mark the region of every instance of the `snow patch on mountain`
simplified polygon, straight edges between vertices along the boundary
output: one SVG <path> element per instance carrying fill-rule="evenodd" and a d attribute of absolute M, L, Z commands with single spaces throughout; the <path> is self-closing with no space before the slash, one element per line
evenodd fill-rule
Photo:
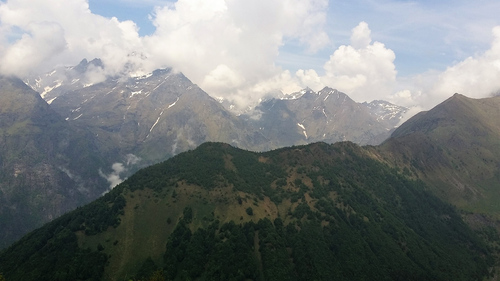
<path fill-rule="evenodd" d="M 308 139 L 307 131 L 306 130 L 304 125 L 300 123 L 297 123 L 297 127 L 298 125 L 303 131 L 303 133 L 306 139 Z"/>
<path fill-rule="evenodd" d="M 176 101 L 169 105 L 168 105 L 167 109 L 171 108 L 172 107 L 179 101 L 179 97 L 177 97 Z"/>
<path fill-rule="evenodd" d="M 44 87 L 44 91 L 39 95 L 44 99 L 45 99 L 45 96 L 54 89 L 60 87 L 62 85 L 62 81 L 58 80 L 54 82 L 56 83 L 55 85 L 51 87 L 52 86 L 48 86 Z"/>
<path fill-rule="evenodd" d="M 156 121 L 152 126 L 149 131 L 148 135 L 146 137 L 147 139 L 155 126 L 156 126 L 160 119 L 164 111 L 165 110 L 162 110 Z"/>
<path fill-rule="evenodd" d="M 279 99 L 283 100 L 295 100 L 299 99 L 307 93 L 310 92 L 314 93 L 311 89 L 307 88 L 302 90 L 301 91 L 289 94 L 287 94 Z"/>
<path fill-rule="evenodd" d="M 147 74 L 141 73 L 134 73 L 129 76 L 138 80 L 143 80 L 148 78 L 152 76 L 153 76 L 153 72 L 149 72 L 151 73 L 145 73 Z"/>
<path fill-rule="evenodd" d="M 142 88 L 141 90 L 133 92 L 131 92 L 131 96 L 129 97 L 133 97 L 135 95 L 141 94 L 143 90 Z"/>
<path fill-rule="evenodd" d="M 166 82 L 164 81 L 163 81 L 155 87 L 151 92 L 153 92 L 157 89 L 163 84 Z"/>
<path fill-rule="evenodd" d="M 58 98 L 56 97 L 53 98 L 47 101 L 48 104 L 50 104 L 56 99 Z M 42 98 L 43 98 L 43 97 L 42 96 Z"/>
<path fill-rule="evenodd" d="M 380 100 L 375 100 L 369 103 L 362 103 L 369 108 L 372 114 L 376 116 L 377 121 L 382 122 L 390 122 L 394 128 L 399 124 L 404 115 L 409 109 L 401 106 L 395 105 L 386 101 Z"/>

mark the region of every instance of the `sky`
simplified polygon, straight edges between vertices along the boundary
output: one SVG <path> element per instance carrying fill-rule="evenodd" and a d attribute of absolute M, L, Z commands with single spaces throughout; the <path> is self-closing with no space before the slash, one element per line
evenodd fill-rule
<path fill-rule="evenodd" d="M 0 0 L 0 74 L 15 75 L 21 78 L 47 72 L 61 65 L 73 66 L 83 59 L 101 58 L 105 66 L 95 77 L 96 83 L 110 75 L 129 73 L 136 75 L 148 73 L 155 69 L 169 67 L 181 72 L 213 97 L 223 97 L 242 109 L 256 104 L 260 99 L 269 97 L 280 91 L 286 94 L 308 87 L 317 91 L 326 86 L 342 91 L 358 102 L 381 99 L 412 108 L 416 111 L 429 109 L 456 93 L 475 98 L 486 97 L 499 92 L 500 86 L 500 4 L 498 0 L 455 1 L 363 0 L 340 1 L 332 0 L 181 0 L 173 1 L 145 0 Z"/>

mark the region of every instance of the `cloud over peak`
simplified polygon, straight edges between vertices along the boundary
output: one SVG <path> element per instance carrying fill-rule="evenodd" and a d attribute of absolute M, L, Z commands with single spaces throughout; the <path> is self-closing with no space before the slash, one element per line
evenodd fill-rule
<path fill-rule="evenodd" d="M 216 0 L 212 1 L 192 0 L 183 0 L 156 7 L 150 18 L 156 29 L 152 35 L 140 37 L 135 23 L 131 21 L 119 21 L 116 17 L 108 18 L 91 13 L 87 0 L 64 1 L 58 0 L 31 1 L 27 0 L 10 0 L 0 4 L 1 34 L 2 49 L 0 47 L 1 72 L 24 77 L 29 71 L 47 71 L 59 64 L 73 65 L 83 58 L 101 58 L 108 75 L 120 73 L 126 67 L 145 72 L 164 67 L 172 67 L 183 73 L 210 93 L 233 100 L 241 99 L 240 94 L 249 95 L 242 100 L 258 99 L 262 94 L 249 89 L 268 79 L 273 81 L 282 76 L 282 70 L 274 64 L 282 45 L 294 44 L 309 52 L 314 52 L 329 44 L 329 39 L 325 31 L 327 0 L 290 0 L 276 1 L 254 0 Z M 130 56 L 139 52 L 142 56 Z"/>
<path fill-rule="evenodd" d="M 352 30 L 351 41 L 351 45 L 343 45 L 337 48 L 324 65 L 325 74 L 321 77 L 313 70 L 298 70 L 297 75 L 304 84 L 313 83 L 312 88 L 318 90 L 326 86 L 330 86 L 349 94 L 353 98 L 358 101 L 372 100 L 375 97 L 382 97 L 386 96 L 391 92 L 396 80 L 396 72 L 394 63 L 395 55 L 393 51 L 385 47 L 385 45 L 376 41 L 371 44 L 371 31 L 366 22 L 362 22 Z"/>
<path fill-rule="evenodd" d="M 233 100 L 242 100 L 241 94 L 250 95 L 243 99 L 258 99 L 262 93 L 255 93 L 249 89 L 261 82 L 281 75 L 282 70 L 273 64 L 286 40 L 296 41 L 310 51 L 316 51 L 326 45 L 330 40 L 323 30 L 326 19 L 325 9 L 328 3 L 323 0 L 311 0 L 307 1 L 295 0 L 275 1 L 253 0 L 219 0 L 210 2 L 193 0 L 179 0 L 173 5 L 155 9 L 154 22 L 157 29 L 153 35 L 145 38 L 147 48 L 156 61 L 173 66 L 184 73 L 209 93 Z"/>
<path fill-rule="evenodd" d="M 75 65 L 83 58 L 100 58 L 105 67 L 94 69 L 91 75 L 97 82 L 108 76 L 131 72 L 136 75 L 168 66 L 180 71 L 213 96 L 226 98 L 240 108 L 246 108 L 277 89 L 289 93 L 307 87 L 317 90 L 327 86 L 343 91 L 357 101 L 384 99 L 406 106 L 419 105 L 426 109 L 456 92 L 475 97 L 482 97 L 499 90 L 500 58 L 500 27 L 494 28 L 491 48 L 454 63 L 443 71 L 432 70 L 406 77 L 398 77 L 394 48 L 394 37 L 390 48 L 380 41 L 388 38 L 372 32 L 364 18 L 358 19 L 343 45 L 333 47 L 331 35 L 331 10 L 343 8 L 337 3 L 330 9 L 328 0 L 286 0 L 276 1 L 254 0 L 205 0 L 147 1 L 156 5 L 149 17 L 156 30 L 141 37 L 137 24 L 129 20 L 121 21 L 114 17 L 105 17 L 91 12 L 88 0 L 8 0 L 0 2 L 0 73 L 21 76 L 49 71 L 59 65 Z M 379 6 L 372 3 L 366 7 L 376 6 L 375 12 L 363 15 L 373 21 L 376 11 L 388 17 L 396 15 L 403 8 L 405 16 L 416 10 L 422 15 L 430 13 L 423 3 L 403 4 L 390 0 Z M 302 62 L 317 52 L 325 55 L 317 68 L 298 67 L 293 72 L 276 65 L 280 53 L 292 52 Z M 443 20 L 431 12 L 432 17 L 425 18 L 425 27 L 431 26 L 435 19 Z M 471 5 L 462 0 L 455 11 L 470 10 Z M 422 24 L 421 20 L 408 16 L 410 20 L 401 25 Z M 424 45 L 421 33 L 414 54 Z M 441 23 L 440 30 L 449 28 Z M 327 48 L 332 48 L 329 58 Z M 399 30 L 396 37 L 404 33 Z M 120 3 L 134 3 L 128 0 Z M 489 4 L 493 8 L 499 4 Z"/>

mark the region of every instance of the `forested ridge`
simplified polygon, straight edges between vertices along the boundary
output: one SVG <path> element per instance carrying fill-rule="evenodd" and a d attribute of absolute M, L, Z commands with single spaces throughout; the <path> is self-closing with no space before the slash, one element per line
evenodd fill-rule
<path fill-rule="evenodd" d="M 427 186 L 421 181 L 412 177 L 409 171 L 391 167 L 371 155 L 374 151 L 346 142 L 330 145 L 322 143 L 286 148 L 264 153 L 247 152 L 221 143 L 205 143 L 195 150 L 183 153 L 169 160 L 142 170 L 101 198 L 59 218 L 26 236 L 0 254 L 0 271 L 7 280 L 41 280 L 443 280 L 480 280 L 492 274 L 489 270 L 494 264 L 491 247 L 465 224 L 455 208 L 427 192 Z M 127 257 L 134 244 L 149 245 L 147 239 L 157 241 L 156 247 L 143 249 Z M 492 229 L 489 241 L 498 240 L 498 234 Z M 147 218 L 154 222 L 136 226 Z"/>

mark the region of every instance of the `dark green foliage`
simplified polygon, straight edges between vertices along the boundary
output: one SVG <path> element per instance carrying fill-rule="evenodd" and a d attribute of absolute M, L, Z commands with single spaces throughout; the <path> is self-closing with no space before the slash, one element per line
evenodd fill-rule
<path fill-rule="evenodd" d="M 106 195 L 83 208 L 79 208 L 71 213 L 71 218 L 68 227 L 73 231 L 80 230 L 84 230 L 86 235 L 93 235 L 105 231 L 109 226 L 115 227 L 119 225 L 120 223 L 119 215 L 123 215 L 123 208 L 126 203 L 125 198 L 117 192 L 112 193 L 107 193 Z"/>
<path fill-rule="evenodd" d="M 165 254 L 165 270 L 169 279 L 178 278 L 184 280 L 189 278 L 193 279 L 201 277 L 204 280 L 244 280 L 248 278 L 255 280 L 257 264 L 252 250 L 253 242 L 253 229 L 251 223 L 243 226 L 232 223 L 225 224 L 219 228 L 217 222 L 204 229 L 199 229 L 193 235 L 184 223 L 180 223 L 170 237 Z"/>
<path fill-rule="evenodd" d="M 67 219 L 67 215 L 62 218 L 50 223 L 45 227 L 37 230 L 26 236 L 20 241 L 4 251 L 0 257 L 0 270 L 3 271 L 8 280 L 99 280 L 104 272 L 104 268 L 107 262 L 107 256 L 100 252 L 93 251 L 89 249 L 79 249 L 77 242 L 77 238 L 75 234 L 67 228 L 63 227 L 61 220 Z"/>
<path fill-rule="evenodd" d="M 315 210 L 303 201 L 289 214 L 300 221 L 284 224 L 282 219 L 278 218 L 273 223 L 267 219 L 260 220 L 256 226 L 251 223 L 240 225 L 232 223 L 221 226 L 218 233 L 215 227 L 208 231 L 200 229 L 191 236 L 185 235 L 178 249 L 170 248 L 173 244 L 167 245 L 166 260 L 177 261 L 169 267 L 178 269 L 170 277 L 183 279 L 187 276 L 204 280 L 227 279 L 240 280 L 258 278 L 266 280 L 478 280 L 487 275 L 487 268 L 493 264 L 488 250 L 473 232 L 469 230 L 453 208 L 425 191 L 426 187 L 422 182 L 409 180 L 386 166 L 359 154 L 359 148 L 344 143 L 340 151 L 327 146 L 320 148 L 333 154 L 342 153 L 344 161 L 331 161 L 327 158 L 322 161 L 315 161 L 314 166 L 304 166 L 299 169 L 301 174 L 311 179 L 312 190 L 299 178 L 293 183 L 300 190 L 291 194 L 292 201 L 303 200 L 305 193 L 316 199 Z M 245 266 L 233 269 L 229 260 L 227 266 L 215 265 L 226 264 L 225 256 L 237 261 L 236 254 L 246 256 Z M 245 274 L 238 276 L 246 266 L 252 266 L 253 277 Z M 247 241 L 238 248 L 230 242 L 234 240 L 234 234 L 240 242 Z M 259 255 L 255 253 L 252 242 L 259 241 Z M 182 260 L 174 259 L 176 251 L 182 252 Z M 328 197 L 329 192 L 336 192 L 336 200 Z M 184 233 L 185 227 L 180 224 L 178 234 Z M 216 245 L 209 249 L 203 245 Z M 212 259 L 219 261 L 212 263 L 206 261 Z M 318 153 L 312 148 L 309 153 Z M 259 238 L 253 238 L 257 232 Z M 208 257 L 205 261 L 200 256 Z"/>
<path fill-rule="evenodd" d="M 28 268 L 30 258 L 49 253 L 57 257 L 67 252 L 48 251 L 56 240 L 58 248 L 67 247 L 76 257 L 85 256 L 89 261 L 77 266 L 94 266 L 90 274 L 96 274 L 100 268 L 95 263 L 111 246 L 105 243 L 106 249 L 83 250 L 70 243 L 75 231 L 84 230 L 89 236 L 119 224 L 125 201 L 122 193 L 124 189 L 151 188 L 159 194 L 170 194 L 178 180 L 198 184 L 208 189 L 218 186 L 233 185 L 238 194 L 230 194 L 232 207 L 241 208 L 258 221 L 238 224 L 232 221 L 221 225 L 217 220 L 200 224 L 199 209 L 194 205 L 185 206 L 181 219 L 177 222 L 171 220 L 175 228 L 168 238 L 163 261 L 145 261 L 137 278 L 146 278 L 154 270 L 154 266 L 161 265 L 167 280 L 459 280 L 480 280 L 488 274 L 487 268 L 493 265 L 491 255 L 487 247 L 465 224 L 452 206 L 444 203 L 427 192 L 424 182 L 411 180 L 389 167 L 366 156 L 361 148 L 347 142 L 333 145 L 317 144 L 302 148 L 285 149 L 262 154 L 249 153 L 220 144 L 205 144 L 198 150 L 181 154 L 174 159 L 141 171 L 97 201 L 66 215 L 27 237 L 8 252 L 0 254 L 0 269 L 8 279 L 24 272 L 41 272 Z M 297 203 L 288 211 L 272 221 L 262 216 L 261 201 L 266 195 L 278 204 L 285 197 Z M 210 173 L 208 167 L 204 170 L 192 162 L 192 171 L 188 166 L 188 161 L 213 162 L 213 174 L 201 179 L 201 174 Z M 485 228 L 483 236 L 497 239 L 497 234 Z M 296 180 L 288 187 L 291 176 L 283 171 L 291 171 Z M 3 264 L 10 257 L 16 262 Z M 295 163 L 293 168 L 289 168 L 289 162 Z M 244 214 L 237 223 L 244 222 Z"/>
<path fill-rule="evenodd" d="M 192 222 L 193 216 L 193 211 L 191 207 L 186 207 L 183 211 L 183 219 L 186 224 L 188 224 Z"/>
<path fill-rule="evenodd" d="M 260 244 L 260 251 L 262 262 L 264 275 L 266 280 L 291 280 L 295 275 L 294 268 L 294 264 L 290 262 L 290 258 L 286 246 L 286 237 L 284 237 L 281 227 L 275 228 L 268 218 L 259 221 L 258 225 Z"/>
<path fill-rule="evenodd" d="M 434 244 L 411 231 L 395 228 L 387 233 L 383 226 L 370 224 L 360 221 L 355 223 L 359 227 L 353 227 L 353 221 L 336 214 L 338 225 L 321 226 L 320 221 L 308 221 L 299 225 L 294 223 L 284 226 L 280 218 L 274 221 L 274 225 L 267 219 L 260 220 L 258 224 L 248 223 L 239 226 L 231 222 L 220 227 L 213 225 L 207 229 L 199 229 L 193 235 L 181 222 L 170 238 L 165 255 L 167 277 L 171 279 L 232 280 L 258 279 L 269 280 L 480 280 L 486 273 L 486 264 L 479 262 L 482 258 L 467 249 L 461 250 L 459 245 L 446 249 L 454 252 L 446 252 L 440 245 Z M 260 262 L 253 246 L 255 241 L 259 241 Z M 404 231 L 398 239 L 394 239 L 394 231 Z"/>
<path fill-rule="evenodd" d="M 92 203 L 66 214 L 43 227 L 30 233 L 9 248 L 0 253 L 0 269 L 9 280 L 100 280 L 107 262 L 107 255 L 103 253 L 104 248 L 100 243 L 96 249 L 82 249 L 78 247 L 77 238 L 74 232 L 84 230 L 87 235 L 96 234 L 105 230 L 109 227 L 117 226 L 120 222 L 119 215 L 123 214 L 123 208 L 127 202 L 117 190 L 113 190 Z"/>
<path fill-rule="evenodd" d="M 127 181 L 124 186 L 132 190 L 148 188 L 159 190 L 166 185 L 175 184 L 177 181 L 184 180 L 188 183 L 198 185 L 208 189 L 216 187 L 221 181 L 220 175 L 225 173 L 224 159 L 223 157 L 225 153 L 220 144 L 208 143 L 202 145 L 195 151 L 189 151 L 172 158 L 165 162 L 151 166 L 147 169 L 140 170 Z M 177 194 L 174 189 L 172 197 L 176 198 Z M 229 149 L 235 149 L 228 146 Z"/>
<path fill-rule="evenodd" d="M 232 184 L 236 190 L 258 195 L 259 197 L 268 196 L 278 204 L 282 199 L 278 196 L 279 191 L 271 188 L 272 183 L 277 180 L 281 186 L 286 183 L 285 174 L 282 168 L 278 165 L 259 162 L 258 158 L 259 154 L 247 153 L 249 152 L 237 149 L 225 144 L 213 143 L 205 143 L 199 147 L 196 151 L 189 151 L 181 154 L 165 162 L 152 166 L 147 169 L 141 170 L 131 177 L 123 186 L 132 190 L 145 188 L 149 188 L 157 190 L 167 184 L 175 185 L 177 181 L 185 181 L 190 184 L 198 185 L 210 190 L 216 187 L 225 186 Z M 235 169 L 227 169 L 225 161 L 229 161 L 234 165 Z M 175 198 L 177 194 L 174 190 L 171 196 Z"/>
<path fill-rule="evenodd" d="M 151 258 L 152 257 L 148 257 L 141 266 L 139 270 L 136 275 L 135 280 L 148 280 L 158 269 L 157 265 L 154 262 Z"/>

